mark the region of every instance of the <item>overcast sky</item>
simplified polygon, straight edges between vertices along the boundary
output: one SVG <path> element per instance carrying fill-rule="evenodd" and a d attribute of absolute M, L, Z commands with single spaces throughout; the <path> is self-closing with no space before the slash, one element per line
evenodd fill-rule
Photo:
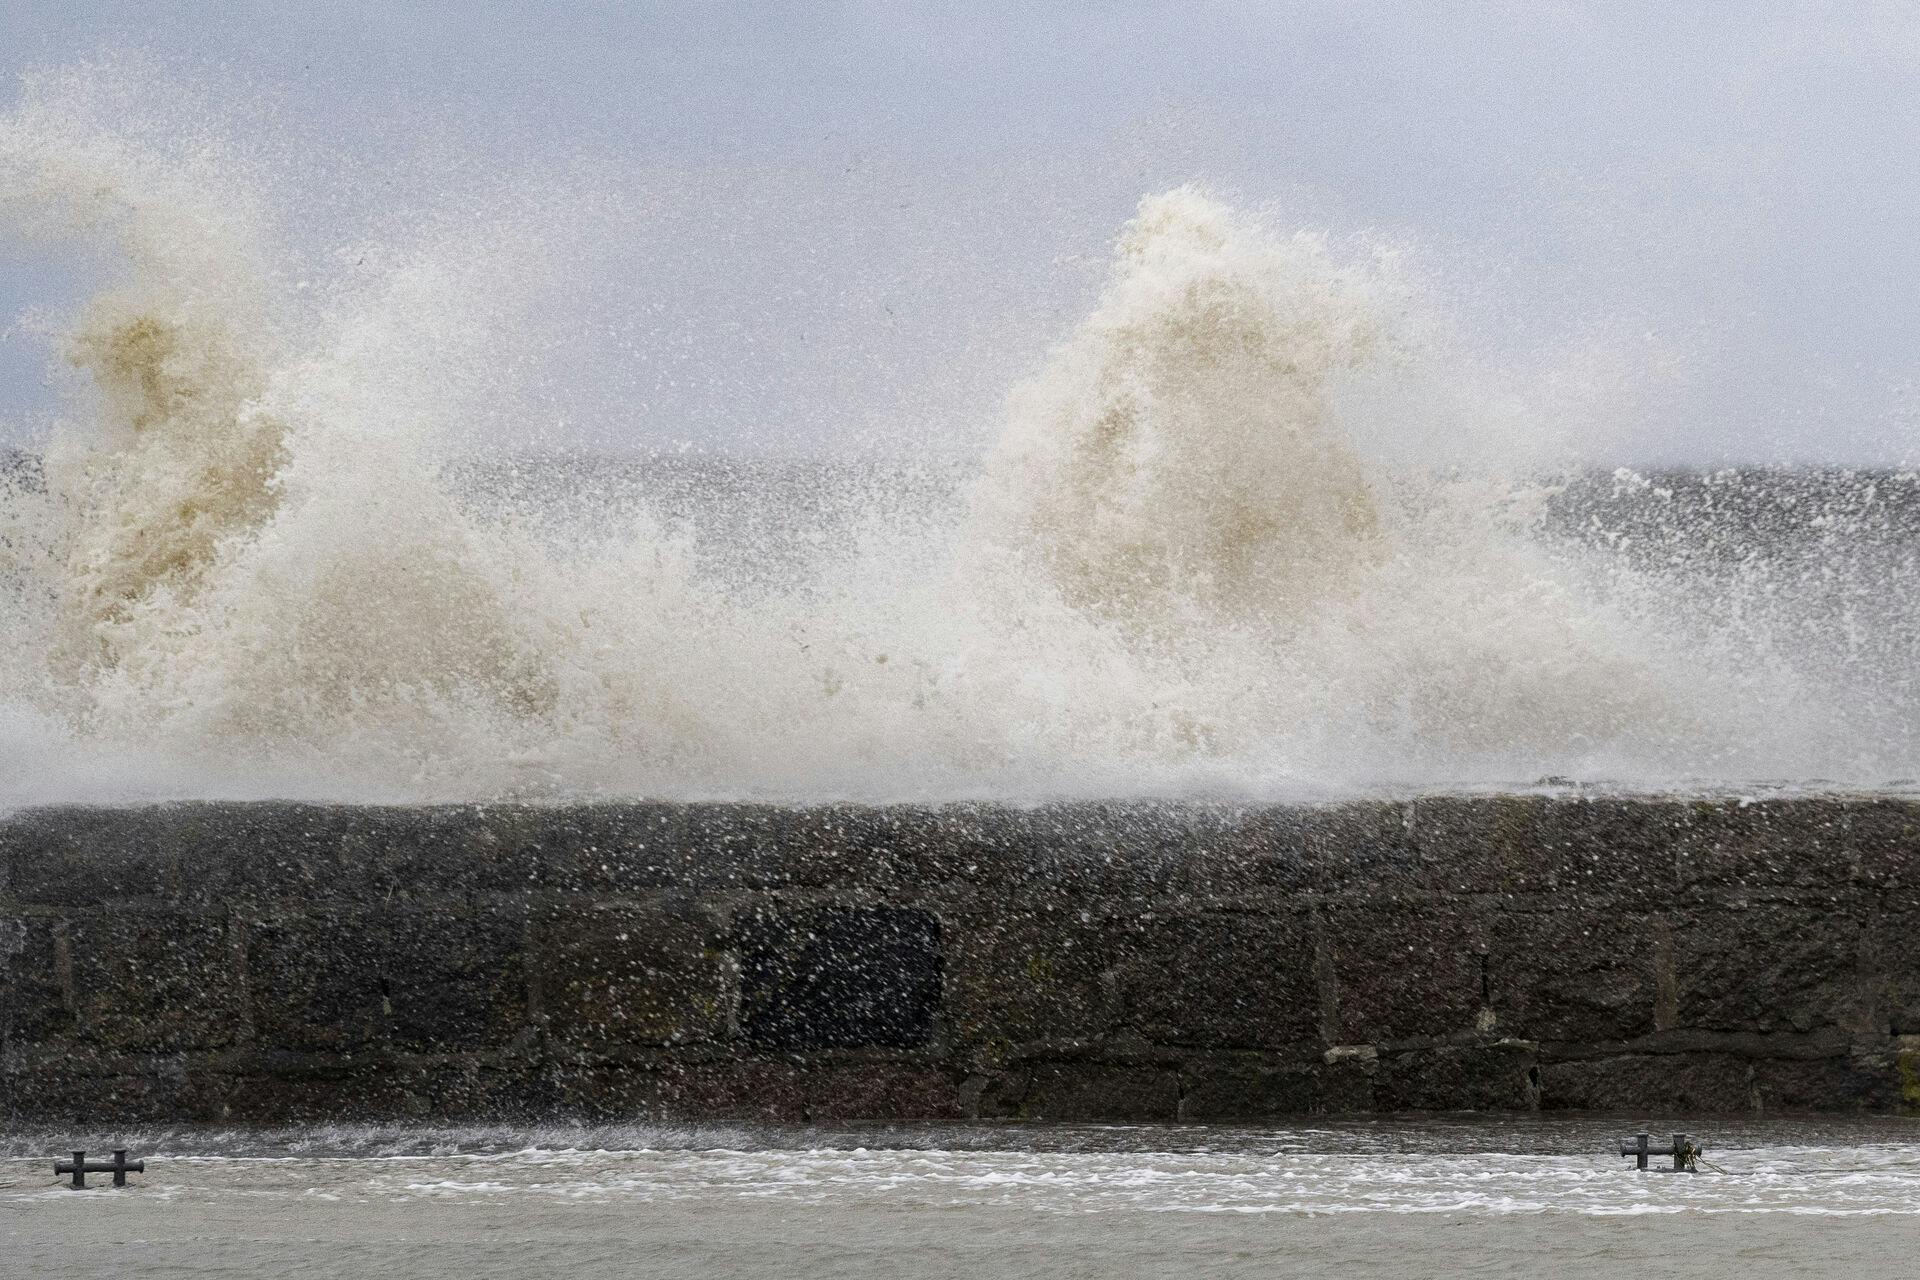
<path fill-rule="evenodd" d="M 212 86 L 238 126 L 269 117 L 283 152 L 310 148 L 329 175 L 353 160 L 402 172 L 390 199 L 424 201 L 463 172 L 521 173 L 585 157 L 678 189 L 661 221 L 681 238 L 652 252 L 653 336 L 670 319 L 673 339 L 595 352 L 571 417 L 606 435 L 624 386 L 653 388 L 637 439 L 840 441 L 888 420 L 951 434 L 990 420 L 1006 381 L 1029 371 L 1096 287 L 1103 246 L 1143 191 L 1195 179 L 1292 221 L 1405 243 L 1474 343 L 1524 369 L 1591 361 L 1623 384 L 1598 451 L 1626 461 L 1913 460 L 1920 365 L 1920 6 L 1905 4 L 1032 3 L 656 4 L 355 3 L 0 3 L 0 75 L 130 53 Z M 0 341 L 0 417 L 14 434 L 48 407 L 43 350 L 17 331 Z M 379 193 L 297 192 L 285 217 L 314 244 L 360 236 Z M 61 271 L 0 248 L 0 313 L 61 302 Z M 427 176 L 427 151 L 465 158 Z M 646 371 L 612 375 L 622 354 Z"/>

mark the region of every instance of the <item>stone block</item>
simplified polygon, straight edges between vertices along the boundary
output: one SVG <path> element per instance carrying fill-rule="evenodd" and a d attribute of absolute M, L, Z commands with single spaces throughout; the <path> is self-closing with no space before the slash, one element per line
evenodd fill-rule
<path fill-rule="evenodd" d="M 834 909 L 760 909 L 738 920 L 736 944 L 740 959 L 740 1025 L 746 1037 L 759 1047 L 805 1049 L 856 1047 L 913 1048 L 931 1041 L 942 997 L 944 964 L 940 921 L 927 912 L 903 908 L 857 907 Z"/>
<path fill-rule="evenodd" d="M 1592 894 L 1632 898 L 1670 894 L 1677 880 L 1672 847 L 1694 818 L 1685 803 L 1664 800 L 1522 795 L 1423 797 L 1413 803 L 1413 824 L 1428 885 L 1441 892 L 1484 894 Z"/>
<path fill-rule="evenodd" d="M 1319 1051 L 1320 1000 L 1314 969 L 1314 947 L 1304 912 L 1272 916 L 1214 914 L 1153 917 L 1144 923 L 1138 952 L 1111 975 L 1117 1024 L 1156 1045 L 1220 1048 L 1294 1049 L 1305 1054 Z"/>
<path fill-rule="evenodd" d="M 538 977 L 548 1035 L 557 1043 L 596 1051 L 634 1045 L 696 1044 L 725 1038 L 732 1010 L 730 964 L 713 921 L 699 916 L 677 917 L 660 910 L 605 906 L 559 907 L 541 914 Z"/>
<path fill-rule="evenodd" d="M 1689 801 L 1690 821 L 1676 831 L 1673 854 L 1682 889 L 1706 889 L 1745 894 L 1787 889 L 1823 891 L 1838 895 L 1849 891 L 1855 862 L 1849 828 L 1854 802 L 1838 797 L 1801 796 L 1788 799 L 1753 800 L 1723 799 Z"/>
<path fill-rule="evenodd" d="M 757 1056 L 719 1060 L 670 1062 L 661 1067 L 652 1113 L 665 1118 L 693 1119 L 722 1117 L 784 1123 L 813 1123 L 851 1119 L 946 1120 L 962 1118 L 966 1112 L 958 1075 L 919 1061 Z"/>
<path fill-rule="evenodd" d="M 1858 951 L 1867 921 L 1850 912 L 1823 911 L 1799 905 L 1761 904 L 1750 906 L 1705 907 L 1676 916 L 1673 947 L 1678 1027 L 1719 1031 L 1810 1031 L 1829 1026 L 1849 1030 L 1871 1030 L 1873 992 L 1859 972 Z"/>
<path fill-rule="evenodd" d="M 1378 1043 L 1418 1037 L 1442 1037 L 1475 1031 L 1483 997 L 1482 958 L 1488 944 L 1477 919 L 1457 905 L 1367 907 L 1327 907 L 1325 924 L 1338 991 L 1337 1038 L 1344 1044 Z"/>
<path fill-rule="evenodd" d="M 902 886 L 960 886 L 986 891 L 993 901 L 1030 905 L 1042 897 L 1078 901 L 1107 897 L 1142 899 L 1164 891 L 1186 852 L 1231 824 L 1232 818 L 1219 809 L 1166 803 L 1073 802 L 1027 808 L 955 805 L 927 811 L 933 824 L 892 846 Z"/>
<path fill-rule="evenodd" d="M 512 1121 L 553 1113 L 555 1105 L 546 1081 L 518 1059 L 503 1067 L 471 1055 L 397 1058 L 378 1054 L 328 1057 L 261 1054 L 247 1056 L 229 1078 L 219 1119 L 232 1123 L 321 1125 L 339 1123 Z"/>
<path fill-rule="evenodd" d="M 1884 1054 L 1850 1054 L 1842 1057 L 1761 1059 L 1753 1060 L 1751 1090 L 1755 1109 L 1766 1112 L 1804 1112 L 1893 1111 L 1900 1105 L 1901 1080 L 1893 1062 Z"/>
<path fill-rule="evenodd" d="M 968 1053 L 1001 1059 L 1017 1046 L 1038 1041 L 1083 1040 L 1109 1036 L 1116 1025 L 1108 975 L 1143 953 L 1144 927 L 1137 915 L 1113 918 L 1069 905 L 1046 904 L 1020 915 L 955 918 L 945 933 L 948 956 L 945 1001 L 952 1036 Z"/>
<path fill-rule="evenodd" d="M 226 1117 L 229 1080 L 216 1073 L 182 1069 L 175 1058 L 159 1062 L 91 1061 L 82 1057 L 62 1055 L 59 1059 L 17 1068 L 10 1063 L 0 1090 L 7 1099 L 10 1120 L 30 1117 L 39 1124 L 66 1124 L 97 1133 L 100 1126 L 130 1124 L 174 1124 L 218 1121 Z"/>
<path fill-rule="evenodd" d="M 1661 1055 L 1629 1054 L 1540 1064 L 1539 1102 L 1542 1110 L 1628 1111 L 1646 1114 L 1713 1112 L 1726 1114 L 1743 1113 L 1753 1109 L 1751 1060 L 1730 1054 L 1693 1052 Z"/>
<path fill-rule="evenodd" d="M 1178 1071 L 1163 1066 L 1086 1061 L 1030 1062 L 990 1084 L 979 1101 L 980 1114 L 1029 1120 L 1132 1122 L 1172 1121 L 1178 1119 L 1180 1106 L 1180 1077 Z"/>
<path fill-rule="evenodd" d="M 1847 820 L 1847 838 L 1853 853 L 1856 883 L 1892 909 L 1920 912 L 1920 801 L 1903 799 L 1857 800 L 1849 809 Z"/>
<path fill-rule="evenodd" d="M 923 808 L 850 805 L 793 806 L 742 804 L 688 805 L 678 839 L 697 869 L 690 872 L 692 883 L 717 889 L 814 888 L 847 892 L 893 886 L 900 849 L 927 837 L 927 830 L 938 823 L 936 811 Z"/>
<path fill-rule="evenodd" d="M 1485 1045 L 1442 1046 L 1382 1054 L 1374 1077 L 1372 1103 L 1375 1108 L 1388 1111 L 1481 1110 L 1534 1110 L 1538 1104 L 1542 1079 L 1533 1045 L 1514 1042 Z"/>
<path fill-rule="evenodd" d="M 71 967 L 76 1037 L 103 1049 L 123 1053 L 172 1053 L 229 1047 L 245 1037 L 246 1014 L 239 963 L 226 918 L 172 910 L 76 913 L 66 923 L 66 943 Z"/>
<path fill-rule="evenodd" d="M 71 968 L 65 925 L 61 921 L 40 917 L 0 918 L 0 1018 L 0 1044 L 9 1049 L 70 1036 L 74 1028 L 74 1012 L 68 992 Z"/>
<path fill-rule="evenodd" d="M 1257 1054 L 1190 1056 L 1180 1067 L 1181 1089 L 1179 1119 L 1186 1122 L 1255 1120 L 1312 1113 L 1321 1109 L 1320 1073 L 1325 1068 L 1317 1062 L 1305 1062 Z"/>
<path fill-rule="evenodd" d="M 1496 912 L 1488 922 L 1485 972 L 1486 1000 L 1494 1018 L 1489 1029 L 1502 1035 L 1537 1041 L 1600 1042 L 1635 1038 L 1655 1031 L 1656 946 L 1653 921 L 1647 916 L 1610 906 L 1583 906 L 1562 910 Z"/>
<path fill-rule="evenodd" d="M 1279 806 L 1225 811 L 1213 827 L 1186 844 L 1168 887 L 1176 893 L 1202 899 L 1244 901 L 1252 895 L 1323 896 L 1357 893 L 1371 898 L 1430 887 L 1413 836 L 1410 805 L 1398 802 L 1368 801 L 1311 806 Z"/>
<path fill-rule="evenodd" d="M 1315 1112 L 1325 1114 L 1363 1114 L 1375 1110 L 1375 1086 L 1379 1073 L 1379 1054 L 1370 1046 L 1336 1046 L 1325 1053 L 1322 1067 L 1316 1074 Z"/>
<path fill-rule="evenodd" d="M 63 806 L 19 810 L 0 820 L 0 863 L 9 895 L 20 904 L 73 908 L 164 898 L 172 885 L 172 852 L 164 808 L 119 808 Z"/>
<path fill-rule="evenodd" d="M 542 867 L 542 884 L 553 893 L 594 896 L 644 895 L 662 889 L 691 891 L 725 885 L 733 878 L 741 851 L 732 844 L 700 839 L 699 824 L 710 810 L 737 811 L 744 822 L 755 806 L 688 806 L 646 803 L 610 803 L 542 809 L 532 816 L 525 837 Z"/>
<path fill-rule="evenodd" d="M 248 966 L 256 1037 L 263 1047 L 310 1051 L 354 1052 L 377 1048 L 426 1053 L 503 1047 L 524 1031 L 527 1014 L 523 950 L 525 930 L 524 911 L 513 908 L 360 911 L 329 909 L 261 918 L 250 924 Z"/>
<path fill-rule="evenodd" d="M 415 902 L 468 901 L 489 894 L 523 894 L 538 887 L 541 870 L 524 832 L 530 811 L 516 806 L 334 806 L 275 803 L 200 803 L 167 807 L 170 842 L 177 848 L 179 893 L 187 899 L 211 905 L 256 907 L 281 902 L 329 902 L 384 908 Z"/>
<path fill-rule="evenodd" d="M 1876 1028 L 1897 1036 L 1920 1036 L 1920 912 L 1875 914 L 1869 917 L 1865 932 L 1865 942 L 1876 999 Z"/>

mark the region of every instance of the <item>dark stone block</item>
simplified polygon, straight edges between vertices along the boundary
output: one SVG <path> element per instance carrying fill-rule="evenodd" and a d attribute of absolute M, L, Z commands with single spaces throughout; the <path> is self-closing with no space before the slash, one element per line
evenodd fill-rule
<path fill-rule="evenodd" d="M 1670 894 L 1676 882 L 1674 845 L 1695 818 L 1684 802 L 1531 795 L 1430 797 L 1413 802 L 1414 826 L 1428 884 L 1442 892 L 1502 894 L 1591 893 L 1633 897 Z"/>
<path fill-rule="evenodd" d="M 554 1109 L 565 1115 L 591 1120 L 647 1120 L 667 1118 L 677 1110 L 667 1102 L 671 1094 L 669 1083 L 657 1065 L 595 1062 L 586 1064 L 561 1063 L 550 1066 L 544 1074 L 545 1089 Z"/>
<path fill-rule="evenodd" d="M 1368 1046 L 1361 1052 L 1344 1051 L 1338 1048 L 1327 1052 L 1323 1066 L 1316 1074 L 1317 1092 L 1314 1110 L 1324 1114 L 1360 1114 L 1375 1110 L 1375 1085 L 1379 1072 L 1378 1055 Z"/>
<path fill-rule="evenodd" d="M 1489 924 L 1485 975 L 1488 999 L 1498 1033 L 1530 1040 L 1597 1042 L 1635 1038 L 1655 1031 L 1655 943 L 1651 919 L 1608 907 L 1585 907 L 1571 910 L 1496 913 Z"/>
<path fill-rule="evenodd" d="M 553 1112 L 555 1103 L 545 1081 L 517 1062 L 505 1070 L 470 1056 L 398 1060 L 382 1056 L 336 1057 L 317 1064 L 312 1058 L 276 1060 L 274 1055 L 255 1055 L 230 1080 L 219 1119 L 235 1123 L 309 1124 L 389 1122 L 514 1120 Z"/>
<path fill-rule="evenodd" d="M 1112 1033 L 1115 1019 L 1107 975 L 1142 952 L 1144 926 L 1137 917 L 1108 918 L 1069 906 L 1044 905 L 1033 913 L 1010 917 L 964 917 L 953 920 L 945 933 L 949 958 L 946 976 L 946 1001 L 953 1037 L 973 1054 L 999 1060 L 1017 1046 L 1031 1042 L 1098 1038 Z"/>
<path fill-rule="evenodd" d="M 692 836 L 691 825 L 706 807 L 637 803 L 579 805 L 537 810 L 530 815 L 524 838 L 541 866 L 543 886 L 558 894 L 619 895 L 723 883 L 730 873 L 729 849 L 705 847 Z"/>
<path fill-rule="evenodd" d="M 925 842 L 904 842 L 896 849 L 900 876 L 904 884 L 956 882 L 989 887 L 997 900 L 1029 900 L 1042 895 L 1073 900 L 1102 897 L 1142 898 L 1164 890 L 1185 853 L 1230 822 L 1218 811 L 1200 806 L 1075 802 L 1027 809 L 955 806 L 937 811 L 941 825 Z"/>
<path fill-rule="evenodd" d="M 1888 905 L 1904 910 L 1920 910 L 1920 801 L 1887 799 L 1854 802 L 1847 815 L 1847 838 L 1853 852 L 1856 882 Z"/>
<path fill-rule="evenodd" d="M 74 908 L 113 902 L 161 899 L 172 885 L 172 851 L 163 808 L 116 809 L 73 806 L 21 810 L 0 821 L 0 858 L 11 897 L 23 904 Z"/>
<path fill-rule="evenodd" d="M 1306 807 L 1283 806 L 1225 811 L 1214 828 L 1187 844 L 1169 885 L 1174 892 L 1201 898 L 1237 900 L 1252 894 L 1325 895 L 1359 892 L 1371 897 L 1426 888 L 1428 882 L 1413 836 L 1410 806 L 1401 802 L 1369 801 Z"/>
<path fill-rule="evenodd" d="M 481 909 L 459 912 L 415 910 L 361 912 L 329 910 L 260 919 L 250 926 L 249 966 L 256 1035 L 265 1047 L 352 1052 L 377 1047 L 426 1053 L 504 1046 L 523 1030 L 526 1016 L 523 962 L 524 920 L 520 910 Z"/>
<path fill-rule="evenodd" d="M 182 1070 L 170 1058 L 165 1064 L 142 1069 L 123 1062 L 94 1062 L 81 1057 L 64 1057 L 60 1061 L 34 1064 L 22 1070 L 9 1067 L 4 1084 L 11 1118 L 30 1118 L 45 1124 L 69 1123 L 92 1131 L 101 1125 L 139 1123 L 168 1124 L 218 1121 L 226 1117 L 229 1080 L 219 1074 Z"/>
<path fill-rule="evenodd" d="M 1898 1108 L 1901 1089 L 1900 1075 L 1886 1056 L 1864 1055 L 1807 1059 L 1760 1059 L 1753 1061 L 1751 1089 L 1756 1109 L 1777 1112 L 1890 1111 Z"/>
<path fill-rule="evenodd" d="M 1155 1044 L 1223 1048 L 1295 1048 L 1308 1053 L 1319 1050 L 1319 995 L 1314 973 L 1313 946 L 1304 913 L 1279 916 L 1239 916 L 1222 914 L 1155 918 L 1145 923 L 1142 944 L 1136 956 L 1113 974 L 1118 1022 Z"/>
<path fill-rule="evenodd" d="M 1848 827 L 1853 803 L 1841 798 L 1798 797 L 1778 800 L 1698 800 L 1691 802 L 1691 821 L 1679 830 L 1672 849 L 1682 888 L 1734 889 L 1748 892 L 1780 888 L 1821 889 L 1844 894 L 1852 881 L 1854 858 Z"/>
<path fill-rule="evenodd" d="M 1191 1122 L 1250 1120 L 1311 1113 L 1320 1109 L 1320 1064 L 1277 1059 L 1264 1055 L 1212 1055 L 1186 1060 L 1181 1069 L 1180 1120 Z"/>
<path fill-rule="evenodd" d="M 867 908 L 762 911 L 743 920 L 738 939 L 741 967 L 741 1025 L 748 1039 L 761 1046 L 778 1048 L 919 1047 L 930 1041 L 942 993 L 941 925 L 932 915 L 915 909 Z"/>
<path fill-rule="evenodd" d="M 69 1003 L 66 980 L 61 975 L 71 969 L 64 924 L 47 918 L 0 918 L 0 1009 L 0 1036 L 8 1049 L 72 1035 L 75 1014 Z"/>
<path fill-rule="evenodd" d="M 520 894 L 538 886 L 541 870 L 524 834 L 530 811 L 516 806 L 469 805 L 402 807 L 305 805 L 274 803 L 168 805 L 169 839 L 179 851 L 179 892 L 188 899 L 211 904 L 253 906 L 289 900 L 384 907 L 450 898 L 470 900 L 486 894 Z"/>
<path fill-rule="evenodd" d="M 955 1120 L 967 1114 L 956 1074 L 923 1064 L 894 1061 L 813 1061 L 797 1058 L 750 1057 L 727 1060 L 669 1063 L 662 1068 L 652 1113 L 666 1118 L 722 1117 L 796 1123 L 880 1117 L 904 1120 Z"/>
<path fill-rule="evenodd" d="M 1540 1105 L 1543 1110 L 1591 1110 L 1666 1113 L 1715 1112 L 1725 1114 L 1744 1113 L 1753 1109 L 1753 1072 L 1749 1060 L 1732 1055 L 1698 1052 L 1660 1055 L 1630 1054 L 1585 1060 L 1540 1063 Z"/>
<path fill-rule="evenodd" d="M 989 1086 L 980 1101 L 980 1114 L 1032 1120 L 1134 1122 L 1177 1120 L 1180 1106 L 1180 1078 L 1177 1071 L 1160 1066 L 1070 1061 L 1030 1063 Z"/>
<path fill-rule="evenodd" d="M 1532 1110 L 1538 1106 L 1541 1077 L 1532 1045 L 1520 1043 L 1498 1043 L 1484 1046 L 1441 1046 L 1382 1055 L 1375 1075 L 1372 1104 L 1382 1110 Z"/>
<path fill-rule="evenodd" d="M 728 964 L 710 920 L 677 918 L 659 910 L 589 907 L 556 909 L 542 917 L 539 975 L 548 1033 L 558 1043 L 594 1049 L 628 1045 L 694 1044 L 725 1037 L 730 1011 Z"/>
<path fill-rule="evenodd" d="M 1867 1031 L 1872 994 L 1858 973 L 1857 952 L 1866 921 L 1851 913 L 1813 911 L 1801 906 L 1757 905 L 1702 908 L 1677 918 L 1674 936 L 1674 963 L 1679 1027 L 1724 1031 L 1809 1031 L 1825 1027 Z"/>
<path fill-rule="evenodd" d="M 111 1051 L 165 1053 L 226 1047 L 244 1038 L 245 1012 L 237 960 L 226 919 L 172 911 L 78 914 L 66 921 L 75 1005 L 75 1033 L 80 1039 Z"/>
<path fill-rule="evenodd" d="M 1487 945 L 1478 922 L 1459 906 L 1441 905 L 1369 908 L 1332 906 L 1324 913 L 1338 988 L 1338 1034 L 1341 1044 L 1360 1044 L 1473 1032 L 1483 998 L 1482 957 Z"/>
<path fill-rule="evenodd" d="M 679 838 L 696 870 L 690 873 L 693 883 L 716 888 L 832 888 L 840 891 L 893 885 L 899 849 L 922 837 L 935 821 L 935 811 L 917 808 L 832 805 L 804 807 L 738 804 L 702 804 L 688 807 Z"/>
<path fill-rule="evenodd" d="M 1867 923 L 1865 941 L 1877 989 L 1878 1028 L 1894 1035 L 1920 1036 L 1920 912 L 1872 916 Z"/>

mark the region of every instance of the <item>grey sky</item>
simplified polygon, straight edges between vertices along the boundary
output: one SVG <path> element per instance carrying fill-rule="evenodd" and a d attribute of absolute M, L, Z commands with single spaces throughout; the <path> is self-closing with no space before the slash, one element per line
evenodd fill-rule
<path fill-rule="evenodd" d="M 989 425 L 1005 381 L 1029 370 L 1090 294 L 1103 244 L 1142 192 L 1191 178 L 1337 233 L 1374 231 L 1406 243 L 1476 344 L 1522 368 L 1598 349 L 1630 388 L 1593 452 L 1626 460 L 1911 459 L 1920 325 L 1920 7 L 1907 4 L 994 4 L 776 4 L 28 3 L 0 2 L 0 76 L 129 51 L 212 85 L 241 128 L 260 103 L 282 151 L 326 153 L 315 174 L 386 165 L 406 170 L 388 197 L 375 185 L 288 195 L 288 221 L 315 245 L 362 236 L 384 199 L 424 202 L 465 174 L 531 171 L 578 157 L 679 180 L 682 206 L 662 223 L 686 234 L 651 254 L 652 333 L 671 320 L 666 346 L 625 343 L 592 354 L 565 417 L 603 435 L 631 385 L 654 387 L 642 438 L 853 440 L 890 422 L 950 433 Z M 0 419 L 24 420 L 46 409 L 42 351 L 17 332 L 0 343 Z M 63 274 L 0 248 L 0 312 L 61 301 Z M 425 152 L 465 157 L 433 174 Z M 615 372 L 622 354 L 650 372 Z"/>

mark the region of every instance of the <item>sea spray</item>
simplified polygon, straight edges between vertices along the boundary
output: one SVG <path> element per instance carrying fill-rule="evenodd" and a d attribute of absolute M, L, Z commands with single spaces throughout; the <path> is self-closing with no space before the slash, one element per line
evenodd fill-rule
<path fill-rule="evenodd" d="M 129 128 L 58 77 L 0 123 L 0 215 L 10 236 L 112 264 L 104 288 L 64 324 L 54 354 L 86 376 L 35 463 L 15 468 L 0 498 L 0 587 L 9 643 L 0 671 L 0 749 L 13 763 L 3 797 L 268 794 L 393 799 L 589 794 L 900 798 L 1305 793 L 1532 780 L 1548 773 L 1665 786 L 1767 776 L 1878 782 L 1913 772 L 1912 575 L 1888 580 L 1853 649 L 1879 664 L 1835 663 L 1780 595 L 1761 548 L 1741 579 L 1643 559 L 1548 528 L 1551 477 L 1382 463 L 1341 387 L 1347 378 L 1394 376 L 1394 346 L 1421 304 L 1384 253 L 1342 252 L 1185 187 L 1146 198 L 1118 236 L 1103 292 L 1036 370 L 1013 380 L 1005 421 L 977 473 L 845 464 L 517 457 L 512 438 L 475 452 L 470 424 L 512 416 L 538 280 L 566 278 L 568 245 L 593 240 L 592 200 L 470 200 L 320 264 L 293 262 L 258 174 L 204 139 Z"/>

